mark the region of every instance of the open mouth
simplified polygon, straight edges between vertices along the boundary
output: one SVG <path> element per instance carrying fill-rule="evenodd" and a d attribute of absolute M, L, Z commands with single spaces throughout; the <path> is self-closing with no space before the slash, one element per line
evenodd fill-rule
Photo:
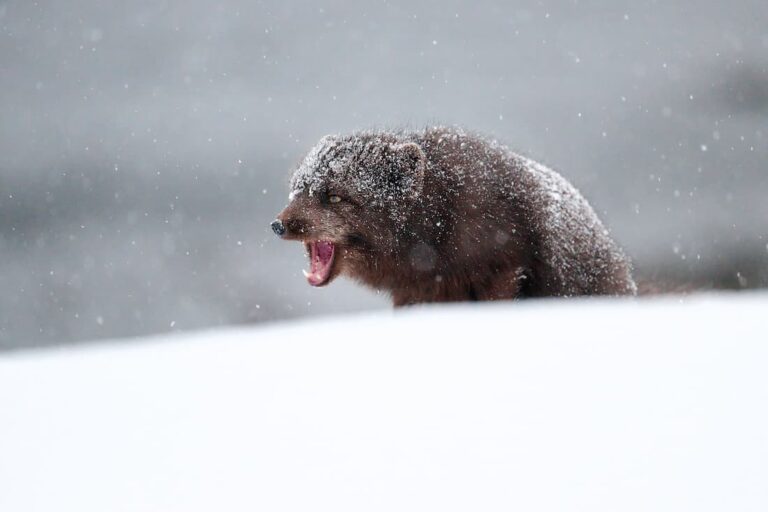
<path fill-rule="evenodd" d="M 327 241 L 306 242 L 310 263 L 310 271 L 303 270 L 304 274 L 311 286 L 321 286 L 325 284 L 329 281 L 331 274 L 334 260 L 335 248 L 334 243 Z"/>

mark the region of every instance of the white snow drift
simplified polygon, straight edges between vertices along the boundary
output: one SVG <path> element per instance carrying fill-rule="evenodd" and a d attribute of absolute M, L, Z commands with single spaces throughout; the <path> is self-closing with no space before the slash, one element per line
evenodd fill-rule
<path fill-rule="evenodd" d="M 0 510 L 139 511 L 328 511 L 411 510 L 682 511 L 768 511 L 768 294 L 644 301 L 587 300 L 425 308 L 256 328 L 192 334 L 71 349 L 10 354 L 0 358 Z"/>

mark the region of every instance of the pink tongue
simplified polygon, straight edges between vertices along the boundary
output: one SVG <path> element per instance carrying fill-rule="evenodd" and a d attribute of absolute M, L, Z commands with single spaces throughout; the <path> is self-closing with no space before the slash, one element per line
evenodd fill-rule
<path fill-rule="evenodd" d="M 328 278 L 331 270 L 334 253 L 334 246 L 332 242 L 319 241 L 311 243 L 310 252 L 310 272 L 307 278 L 311 285 L 316 286 L 323 284 Z"/>

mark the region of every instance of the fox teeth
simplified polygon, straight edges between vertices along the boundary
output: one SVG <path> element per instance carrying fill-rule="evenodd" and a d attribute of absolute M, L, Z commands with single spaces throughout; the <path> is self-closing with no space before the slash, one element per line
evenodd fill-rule
<path fill-rule="evenodd" d="M 302 269 L 302 272 L 305 278 L 307 278 L 311 275 L 306 269 Z"/>

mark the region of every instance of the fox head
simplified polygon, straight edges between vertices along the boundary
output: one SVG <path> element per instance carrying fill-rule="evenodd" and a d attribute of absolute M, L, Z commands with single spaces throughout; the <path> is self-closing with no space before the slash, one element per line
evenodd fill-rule
<path fill-rule="evenodd" d="M 396 258 L 399 244 L 407 234 L 409 214 L 420 200 L 427 158 L 420 146 L 414 142 L 401 142 L 390 136 L 364 133 L 345 137 L 327 135 L 309 152 L 292 176 L 288 204 L 271 225 L 274 232 L 283 239 L 303 242 L 310 260 L 310 269 L 304 273 L 312 286 L 324 286 L 343 273 L 354 278 L 370 274 L 382 265 L 382 258 Z"/>

